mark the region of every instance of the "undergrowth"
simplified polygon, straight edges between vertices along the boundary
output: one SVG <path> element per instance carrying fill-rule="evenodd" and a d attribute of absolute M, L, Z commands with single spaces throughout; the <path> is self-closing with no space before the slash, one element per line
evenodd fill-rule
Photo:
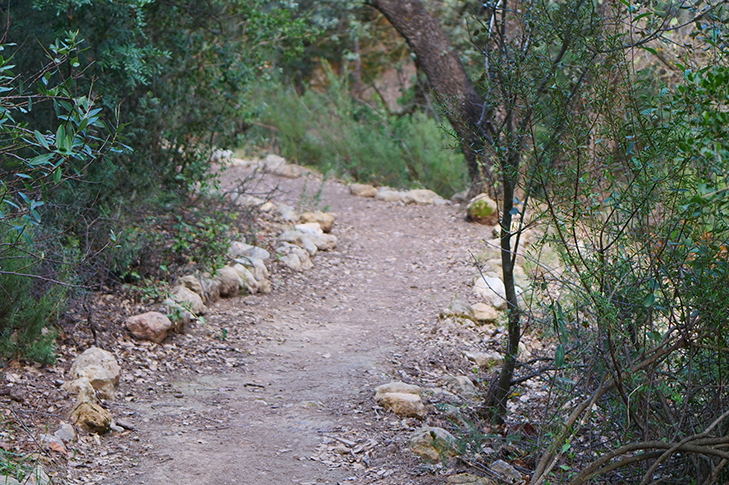
<path fill-rule="evenodd" d="M 435 120 L 420 112 L 401 115 L 389 115 L 383 106 L 373 101 L 366 103 L 351 96 L 344 74 L 340 80 L 326 64 L 325 67 L 330 82 L 325 92 L 309 90 L 300 95 L 292 88 L 274 84 L 259 88 L 258 98 L 265 100 L 260 119 L 247 133 L 245 141 L 249 144 L 265 144 L 279 151 L 282 156 L 303 165 L 311 166 L 324 173 L 332 171 L 338 175 L 358 181 L 403 188 L 426 187 L 446 197 L 467 187 L 467 172 L 462 154 L 448 146 L 455 140 Z"/>

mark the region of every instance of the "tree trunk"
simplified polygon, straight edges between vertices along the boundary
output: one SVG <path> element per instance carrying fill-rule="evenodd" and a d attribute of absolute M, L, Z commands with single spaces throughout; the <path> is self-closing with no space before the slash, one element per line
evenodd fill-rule
<path fill-rule="evenodd" d="M 368 4 L 382 13 L 406 41 L 413 53 L 417 56 L 419 64 L 425 73 L 439 102 L 446 108 L 448 120 L 459 138 L 472 182 L 476 185 L 482 181 L 479 157 L 482 152 L 483 142 L 479 134 L 479 125 L 482 121 L 483 100 L 479 97 L 460 60 L 442 29 L 437 19 L 433 18 L 418 0 L 366 0 Z"/>

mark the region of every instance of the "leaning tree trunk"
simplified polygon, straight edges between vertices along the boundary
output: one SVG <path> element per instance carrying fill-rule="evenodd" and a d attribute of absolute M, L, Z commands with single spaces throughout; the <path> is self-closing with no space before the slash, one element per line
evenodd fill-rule
<path fill-rule="evenodd" d="M 366 0 L 367 3 L 382 13 L 406 41 L 413 53 L 417 56 L 419 64 L 425 73 L 440 103 L 446 107 L 448 120 L 459 138 L 467 164 L 472 183 L 479 184 L 482 180 L 479 164 L 479 155 L 483 146 L 478 127 L 481 121 L 483 101 L 476 92 L 472 83 L 437 19 L 433 18 L 418 0 Z"/>

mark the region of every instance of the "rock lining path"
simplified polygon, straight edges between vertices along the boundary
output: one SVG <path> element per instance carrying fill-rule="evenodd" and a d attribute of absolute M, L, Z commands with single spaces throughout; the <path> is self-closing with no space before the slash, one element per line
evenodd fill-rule
<path fill-rule="evenodd" d="M 138 454 L 136 465 L 116 475 L 109 483 L 202 485 L 235 484 L 444 483 L 430 474 L 417 474 L 417 463 L 402 445 L 411 424 L 374 408 L 373 387 L 402 377 L 397 364 L 413 322 L 431 321 L 457 296 L 468 300 L 473 269 L 468 250 L 478 250 L 491 228 L 464 222 L 460 206 L 405 206 L 351 196 L 345 185 L 327 181 L 323 186 L 319 208 L 327 207 L 337 217 L 333 233 L 340 239 L 337 251 L 316 254 L 313 270 L 297 274 L 277 267 L 273 272 L 274 293 L 222 300 L 212 306 L 208 319 L 259 337 L 257 346 L 245 341 L 219 342 L 217 350 L 243 356 L 244 362 L 221 374 L 197 367 L 198 378 L 173 382 L 174 392 L 120 405 L 125 414 L 137 418 Z M 290 180 L 266 175 L 257 188 L 279 186 L 277 200 L 293 206 L 312 199 L 320 184 L 315 177 Z M 351 442 L 364 443 L 373 436 L 375 445 L 367 460 L 326 464 L 312 459 L 322 443 Z M 243 168 L 225 171 L 222 182 L 228 186 L 244 175 Z"/>

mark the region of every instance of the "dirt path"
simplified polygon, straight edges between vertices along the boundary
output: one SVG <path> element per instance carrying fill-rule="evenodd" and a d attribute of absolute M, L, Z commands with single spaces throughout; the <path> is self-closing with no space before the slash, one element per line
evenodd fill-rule
<path fill-rule="evenodd" d="M 120 413 L 138 422 L 136 463 L 127 470 L 119 470 L 106 483 L 133 484 L 231 484 L 442 483 L 428 475 L 418 476 L 416 464 L 401 442 L 416 422 L 402 421 L 375 408 L 372 388 L 403 376 L 397 364 L 411 324 L 435 319 L 438 312 L 455 297 L 470 294 L 466 284 L 473 271 L 467 250 L 478 247 L 487 228 L 463 222 L 458 206 L 402 206 L 351 196 L 346 187 L 337 183 L 324 183 L 319 207 L 327 207 L 337 218 L 333 233 L 340 239 L 337 251 L 315 255 L 314 269 L 298 275 L 279 268 L 273 272 L 274 291 L 271 295 L 241 297 L 217 303 L 207 319 L 230 329 L 231 339 L 211 346 L 209 352 L 227 355 L 229 372 L 215 372 L 190 362 L 198 377 L 166 384 L 170 391 L 120 405 Z M 282 191 L 276 198 L 293 206 L 312 195 L 314 181 L 267 178 L 265 184 L 279 183 Z M 336 460 L 322 458 L 321 451 L 342 444 L 368 446 L 368 453 Z M 233 169 L 223 177 L 227 184 L 241 175 Z"/>

